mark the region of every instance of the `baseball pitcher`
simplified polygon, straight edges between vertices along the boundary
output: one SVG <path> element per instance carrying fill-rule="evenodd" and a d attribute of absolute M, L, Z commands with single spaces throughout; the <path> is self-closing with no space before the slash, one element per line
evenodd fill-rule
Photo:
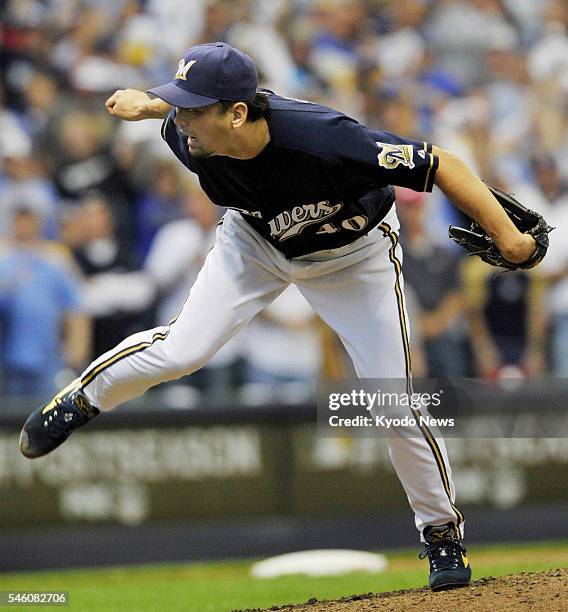
<path fill-rule="evenodd" d="M 519 228 L 494 195 L 457 157 L 431 144 L 369 129 L 342 113 L 308 101 L 285 98 L 257 87 L 257 70 L 248 55 L 222 42 L 192 46 L 180 61 L 173 81 L 145 92 L 127 89 L 115 92 L 105 103 L 109 114 L 127 120 L 162 119 L 161 134 L 179 161 L 198 176 L 201 186 L 213 203 L 227 209 L 212 249 L 180 313 L 169 324 L 132 335 L 90 364 L 80 377 L 27 419 L 21 434 L 21 452 L 28 458 L 40 457 L 57 448 L 73 431 L 101 413 L 143 394 L 149 387 L 196 372 L 239 330 L 293 282 L 322 319 L 337 332 L 353 362 L 357 377 L 411 380 L 411 355 L 393 184 L 419 191 L 431 191 L 435 183 L 453 203 L 475 221 L 475 232 L 457 232 L 464 245 L 474 235 L 474 250 L 492 249 L 493 259 L 512 267 L 538 263 L 545 251 L 543 235 Z M 462 541 L 464 517 L 455 504 L 455 491 L 444 441 L 425 426 L 417 426 L 416 435 L 388 439 L 391 459 L 415 515 L 416 526 L 430 562 L 430 587 L 435 590 L 468 584 L 471 573 Z"/>

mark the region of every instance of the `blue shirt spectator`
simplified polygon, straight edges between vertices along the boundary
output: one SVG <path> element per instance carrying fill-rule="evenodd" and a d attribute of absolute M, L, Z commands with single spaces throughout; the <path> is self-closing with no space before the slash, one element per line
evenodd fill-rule
<path fill-rule="evenodd" d="M 80 310 L 80 300 L 78 287 L 69 268 L 65 267 L 61 248 L 42 241 L 28 243 L 19 241 L 17 236 L 14 242 L 5 246 L 0 254 L 0 319 L 2 323 L 1 346 L 0 352 L 4 374 L 4 393 L 11 396 L 36 396 L 51 395 L 56 387 L 54 380 L 56 374 L 66 363 L 64 352 L 64 330 L 68 316 Z M 38 223 L 37 217 L 30 211 L 19 211 L 15 216 L 15 226 L 19 221 Z"/>

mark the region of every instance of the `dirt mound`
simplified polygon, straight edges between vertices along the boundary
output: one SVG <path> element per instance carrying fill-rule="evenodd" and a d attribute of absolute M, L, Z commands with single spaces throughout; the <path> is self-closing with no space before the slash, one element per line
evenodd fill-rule
<path fill-rule="evenodd" d="M 304 604 L 269 608 L 270 611 L 287 612 L 362 612 L 382 610 L 395 612 L 404 611 L 444 610 L 451 612 L 459 610 L 484 612 L 488 610 L 511 611 L 529 611 L 533 612 L 550 611 L 565 612 L 568 608 L 568 569 L 558 569 L 535 573 L 523 573 L 496 578 L 492 577 L 485 577 L 472 582 L 470 586 L 454 590 L 432 593 L 428 588 L 396 591 L 387 593 L 358 595 L 332 601 L 324 601 L 310 600 Z"/>

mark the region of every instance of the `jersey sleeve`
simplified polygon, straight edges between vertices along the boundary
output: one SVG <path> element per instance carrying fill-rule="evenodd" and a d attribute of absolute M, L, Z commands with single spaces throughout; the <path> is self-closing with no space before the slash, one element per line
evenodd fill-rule
<path fill-rule="evenodd" d="M 432 190 L 439 161 L 437 156 L 432 153 L 432 145 L 427 142 L 407 139 L 391 133 L 373 131 L 346 117 L 338 120 L 331 131 L 334 141 L 330 149 L 335 157 L 334 161 L 345 166 L 353 176 L 380 187 L 391 185 L 405 187 L 421 192 Z"/>

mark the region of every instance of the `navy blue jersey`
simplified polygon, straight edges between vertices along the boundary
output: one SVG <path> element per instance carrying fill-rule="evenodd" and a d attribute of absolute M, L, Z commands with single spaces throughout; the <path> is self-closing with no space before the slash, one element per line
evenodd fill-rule
<path fill-rule="evenodd" d="M 162 135 L 180 161 L 198 176 L 202 189 L 216 205 L 240 211 L 249 224 L 288 258 L 346 245 L 365 234 L 382 220 L 394 202 L 393 185 L 405 186 L 418 191 L 431 191 L 438 162 L 430 144 L 402 138 L 391 133 L 372 131 L 346 115 L 319 104 L 281 97 L 267 91 L 269 108 L 267 118 L 271 141 L 262 152 L 253 159 L 241 160 L 225 156 L 191 157 L 186 143 L 187 139 L 174 125 L 175 108 L 163 123 Z"/>

